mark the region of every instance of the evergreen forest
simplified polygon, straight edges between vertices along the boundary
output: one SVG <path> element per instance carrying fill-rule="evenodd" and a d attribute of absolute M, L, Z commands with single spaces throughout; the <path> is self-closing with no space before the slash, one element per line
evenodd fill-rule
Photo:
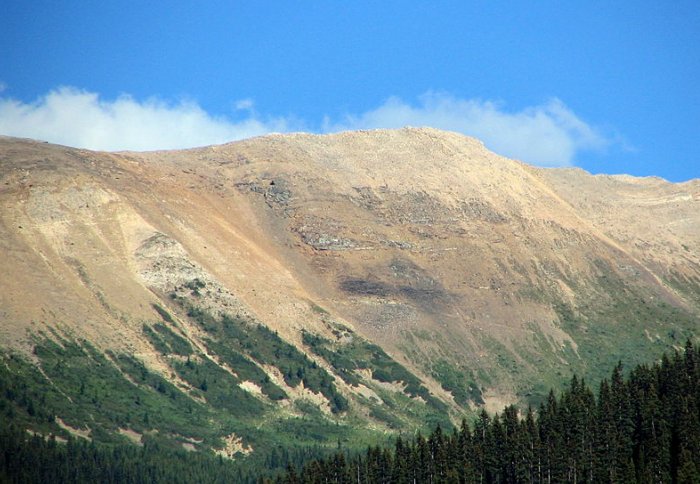
<path fill-rule="evenodd" d="M 147 441 L 142 447 L 126 444 L 105 444 L 70 438 L 66 442 L 27 432 L 10 417 L 0 421 L 0 482 L 18 483 L 79 482 L 138 483 L 147 482 L 376 483 L 525 483 L 587 482 L 700 483 L 700 351 L 688 341 L 683 351 L 664 356 L 656 364 L 636 366 L 627 374 L 619 364 L 594 392 L 583 380 L 575 377 L 559 396 L 552 391 L 538 409 L 529 408 L 522 412 L 512 405 L 496 416 L 481 412 L 473 422 L 462 421 L 460 428 L 448 429 L 438 426 L 427 436 L 404 433 L 389 447 L 370 447 L 364 453 L 342 449 L 332 455 L 310 449 L 280 449 L 273 461 L 231 461 L 205 453 L 185 452 Z M 270 470 L 282 466 L 288 469 L 276 475 Z M 1 389 L 4 393 L 15 391 L 6 387 Z"/>
<path fill-rule="evenodd" d="M 419 434 L 412 438 L 398 438 L 393 449 L 372 447 L 363 454 L 351 458 L 341 453 L 326 459 L 315 460 L 298 470 L 290 467 L 280 483 L 538 483 L 581 482 L 700 483 L 700 352 L 688 341 L 684 352 L 664 357 L 654 366 L 638 366 L 625 378 L 620 364 L 614 369 L 610 378 L 602 380 L 596 396 L 583 380 L 573 377 L 567 390 L 557 397 L 553 391 L 535 413 L 531 407 L 522 416 L 515 406 L 509 406 L 500 414 L 492 416 L 483 411 L 471 426 L 464 420 L 460 428 L 447 432 L 438 426 L 427 438 Z"/>

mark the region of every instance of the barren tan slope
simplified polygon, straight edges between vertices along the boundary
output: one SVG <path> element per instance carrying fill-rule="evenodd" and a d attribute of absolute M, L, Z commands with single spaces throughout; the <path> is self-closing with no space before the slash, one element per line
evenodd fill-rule
<path fill-rule="evenodd" d="M 583 340 L 562 324 L 558 303 L 578 312 L 613 299 L 599 285 L 601 278 L 612 278 L 630 289 L 697 315 L 700 309 L 691 296 L 666 282 L 671 274 L 700 282 L 700 208 L 698 182 L 680 185 L 621 177 L 594 177 L 577 170 L 540 170 L 494 155 L 473 139 L 426 128 L 319 135 L 275 135 L 224 145 L 184 151 L 112 154 L 91 152 L 8 138 L 0 140 L 0 243 L 6 268 L 0 281 L 2 341 L 19 345 L 31 331 L 54 326 L 87 338 L 101 346 L 126 348 L 148 359 L 152 352 L 139 333 L 143 321 L 155 318 L 151 303 L 168 304 L 168 294 L 194 278 L 208 281 L 202 303 L 213 310 L 247 314 L 274 329 L 291 342 L 301 346 L 300 330 L 327 333 L 328 318 L 355 328 L 423 377 L 437 395 L 446 396 L 437 381 L 442 361 L 471 374 L 499 404 L 514 398 L 522 377 L 509 371 L 504 357 L 536 375 L 541 342 L 565 365 Z M 153 354 L 149 363 L 156 367 L 164 364 Z M 197 327 L 184 327 L 196 340 Z"/>
<path fill-rule="evenodd" d="M 693 180 L 679 184 L 673 184 L 659 178 L 637 178 L 625 175 L 615 176 L 593 176 L 579 170 L 544 170 L 543 175 L 554 188 L 597 228 L 613 239 L 636 257 L 647 261 L 661 271 L 675 270 L 685 273 L 689 266 L 696 272 L 700 266 L 700 227 L 698 216 L 700 209 L 700 180 Z"/>

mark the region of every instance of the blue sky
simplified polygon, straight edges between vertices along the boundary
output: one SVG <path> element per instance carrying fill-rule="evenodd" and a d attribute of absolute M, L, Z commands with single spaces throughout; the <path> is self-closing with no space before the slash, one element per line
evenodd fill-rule
<path fill-rule="evenodd" d="M 700 176 L 700 8 L 696 0 L 667 2 L 650 1 L 584 2 L 526 1 L 240 2 L 32 1 L 0 0 L 0 133 L 98 149 L 149 149 L 183 147 L 222 142 L 270 132 L 305 130 L 319 133 L 350 129 L 427 125 L 477 136 L 496 152 L 542 166 L 578 166 L 595 173 L 624 173 L 661 176 L 676 182 Z"/>

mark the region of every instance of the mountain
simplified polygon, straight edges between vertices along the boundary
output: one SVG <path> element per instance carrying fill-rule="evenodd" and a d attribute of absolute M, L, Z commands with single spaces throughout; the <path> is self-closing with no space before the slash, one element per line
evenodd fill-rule
<path fill-rule="evenodd" d="M 3 348 L 2 386 L 12 394 L 1 407 L 35 431 L 80 435 L 100 441 L 159 439 L 191 450 L 212 448 L 227 456 L 252 453 L 278 442 L 334 444 L 368 442 L 377 435 L 458 418 L 483 407 L 493 411 L 510 404 L 539 404 L 551 387 L 559 388 L 575 373 L 595 383 L 620 361 L 630 365 L 642 363 L 697 336 L 700 325 L 700 179 L 676 185 L 657 178 L 591 175 L 579 169 L 541 169 L 495 155 L 475 139 L 431 129 L 408 128 L 323 135 L 295 134 L 266 136 L 223 145 L 180 151 L 104 153 L 58 146 L 31 140 L 0 137 L 0 244 L 4 269 L 0 278 L 0 338 Z"/>

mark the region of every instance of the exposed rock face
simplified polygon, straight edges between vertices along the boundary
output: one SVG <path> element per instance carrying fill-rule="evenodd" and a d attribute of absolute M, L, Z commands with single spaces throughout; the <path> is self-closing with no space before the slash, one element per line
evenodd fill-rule
<path fill-rule="evenodd" d="M 194 150 L 144 153 L 99 153 L 10 138 L 0 138 L 0 242 L 4 270 L 0 280 L 0 335 L 5 346 L 28 347 L 30 333 L 52 328 L 87 339 L 101 348 L 145 354 L 152 350 L 141 332 L 142 322 L 155 319 L 154 303 L 186 322 L 186 305 L 196 305 L 218 314 L 236 314 L 263 324 L 303 351 L 302 330 L 333 339 L 333 321 L 379 345 L 421 379 L 433 395 L 454 407 L 523 400 L 576 371 L 595 375 L 619 359 L 644 359 L 685 338 L 700 326 L 700 180 L 675 185 L 659 179 L 591 175 L 576 169 L 538 169 L 493 154 L 473 139 L 427 128 L 317 135 L 276 135 Z M 458 373 L 473 391 L 470 403 L 458 403 L 448 378 Z M 370 391 L 367 386 L 338 384 L 345 395 Z M 196 341 L 198 332 L 182 323 L 181 333 Z M 161 359 L 144 360 L 167 375 Z M 314 360 L 335 372 L 320 355 Z"/>

